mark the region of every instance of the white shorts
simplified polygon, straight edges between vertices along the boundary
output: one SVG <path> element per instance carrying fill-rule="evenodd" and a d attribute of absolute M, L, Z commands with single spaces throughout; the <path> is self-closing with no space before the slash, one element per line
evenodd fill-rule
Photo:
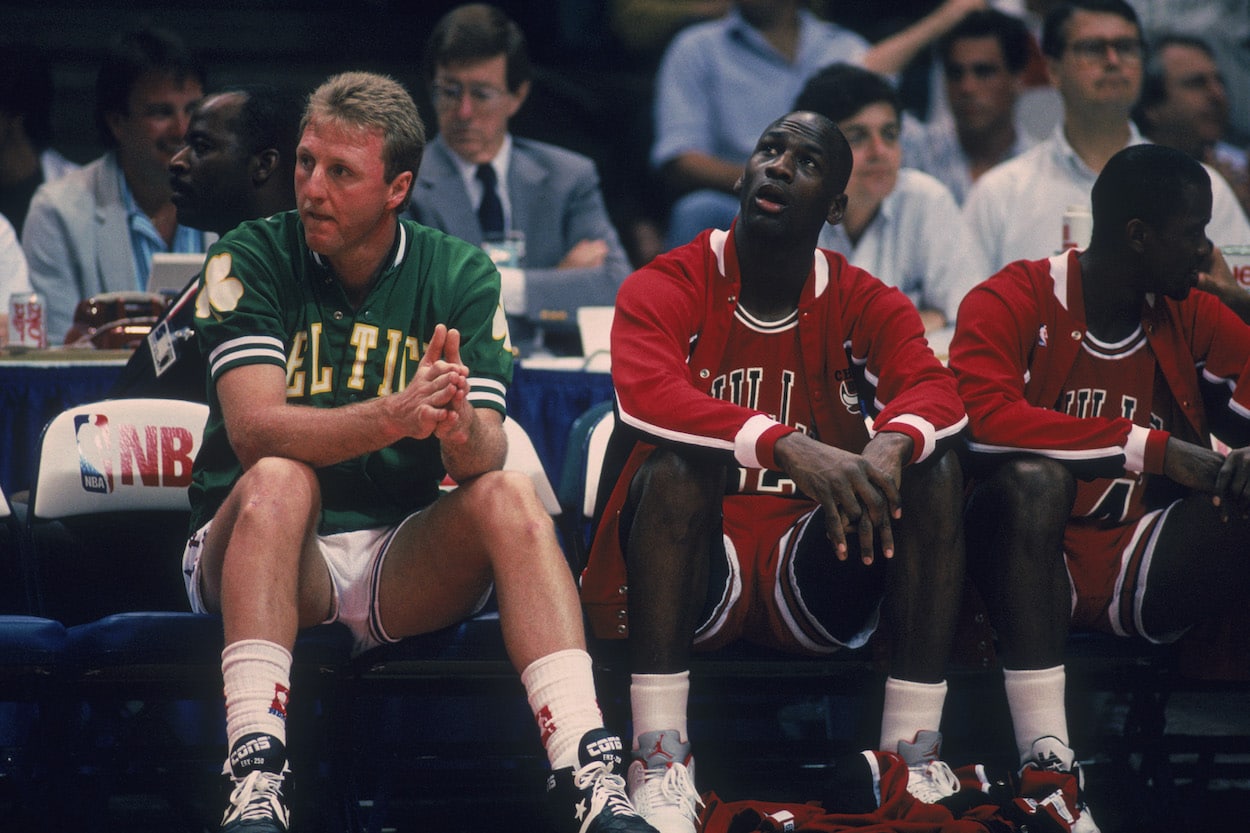
<path fill-rule="evenodd" d="M 317 536 L 318 549 L 328 570 L 333 591 L 332 610 L 323 623 L 341 622 L 348 627 L 354 638 L 353 655 L 383 644 L 398 642 L 399 638 L 388 635 L 381 621 L 379 609 L 379 586 L 383 563 L 390 544 L 398 530 L 406 523 L 416 517 L 416 512 L 397 525 Z M 204 543 L 213 525 L 211 520 L 192 536 L 184 549 L 183 562 L 184 579 L 192 610 L 198 613 L 208 612 L 201 593 L 200 558 Z M 491 591 L 489 587 L 474 607 L 473 614 L 480 612 L 487 602 Z"/>

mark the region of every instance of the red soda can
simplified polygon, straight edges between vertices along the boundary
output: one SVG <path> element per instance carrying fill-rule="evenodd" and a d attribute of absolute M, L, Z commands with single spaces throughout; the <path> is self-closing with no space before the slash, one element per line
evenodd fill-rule
<path fill-rule="evenodd" d="M 47 348 L 46 316 L 46 306 L 43 296 L 36 292 L 12 293 L 10 298 L 9 309 L 8 344 L 10 348 Z"/>

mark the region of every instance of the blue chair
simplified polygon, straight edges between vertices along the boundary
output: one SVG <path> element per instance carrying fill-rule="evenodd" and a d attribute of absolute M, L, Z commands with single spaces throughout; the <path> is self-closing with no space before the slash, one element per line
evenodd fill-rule
<path fill-rule="evenodd" d="M 615 427 L 614 403 L 609 400 L 590 407 L 575 419 L 570 427 L 563 466 L 558 487 L 558 496 L 563 518 L 562 528 L 570 561 L 576 574 L 580 574 L 585 565 L 597 510 L 608 494 L 601 494 L 601 481 L 608 444 Z"/>
<path fill-rule="evenodd" d="M 63 693 L 67 659 L 67 635 L 65 627 L 57 621 L 30 615 L 19 558 L 20 530 L 7 499 L 0 489 L 0 580 L 4 585 L 3 605 L 0 609 L 0 796 L 0 802 L 11 808 L 8 821 L 21 829 L 33 829 L 54 823 L 47 810 L 55 805 L 46 778 L 66 740 L 60 731 L 66 724 Z"/>
<path fill-rule="evenodd" d="M 49 422 L 42 434 L 26 520 L 27 572 L 34 577 L 36 613 L 67 625 L 66 648 L 73 672 L 68 682 L 82 718 L 63 773 L 78 785 L 84 816 L 104 814 L 102 803 L 112 794 L 156 794 L 193 825 L 216 826 L 223 806 L 216 787 L 226 744 L 220 663 L 223 635 L 220 617 L 190 612 L 181 567 L 181 555 L 189 532 L 190 512 L 187 490 L 208 411 L 205 404 L 165 399 L 115 399 L 67 409 Z M 350 636 L 344 627 L 316 628 L 298 644 L 293 678 L 309 682 L 307 696 L 292 709 L 315 716 L 321 709 L 320 697 L 349 658 Z"/>

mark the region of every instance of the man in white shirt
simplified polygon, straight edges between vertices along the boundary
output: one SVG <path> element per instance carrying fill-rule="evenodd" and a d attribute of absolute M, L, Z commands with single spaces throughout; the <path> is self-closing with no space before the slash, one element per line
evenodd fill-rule
<path fill-rule="evenodd" d="M 1141 89 L 1144 44 L 1136 13 L 1124 0 L 1076 0 L 1054 7 L 1045 20 L 1042 46 L 1051 78 L 1063 101 L 1064 118 L 1051 137 L 1027 152 L 989 171 L 974 185 L 964 205 L 964 216 L 990 269 L 997 269 L 1013 261 L 1050 256 L 1063 246 L 1063 216 L 1068 206 L 1090 207 L 1090 189 L 1106 161 L 1121 148 L 1146 141 L 1128 117 Z M 1207 234 L 1216 245 L 1250 242 L 1250 224 L 1227 184 L 1218 176 L 1213 179 L 1213 208 Z"/>
<path fill-rule="evenodd" d="M 923 124 L 905 121 L 903 135 L 903 163 L 938 178 L 961 204 L 975 180 L 990 168 L 1027 150 L 1035 141 L 1017 122 L 1016 106 L 1024 87 L 1024 76 L 1030 58 L 1031 36 L 1022 19 L 991 8 L 968 15 L 937 44 L 945 93 L 951 116 Z"/>
<path fill-rule="evenodd" d="M 853 166 L 847 188 L 848 204 L 841 224 L 823 226 L 818 245 L 841 253 L 848 261 L 903 291 L 916 306 L 927 331 L 934 331 L 954 322 L 959 303 L 968 290 L 991 274 L 971 241 L 951 192 L 932 175 L 901 166 L 900 105 L 894 87 L 882 76 L 849 64 L 836 64 L 819 71 L 805 85 L 796 102 L 796 109 L 818 112 L 834 121 L 847 139 L 853 153 Z"/>
<path fill-rule="evenodd" d="M 1217 63 L 1212 48 L 1202 39 L 1186 35 L 1164 35 L 1152 41 L 1149 58 L 1146 65 L 1141 97 L 1134 110 L 1134 120 L 1145 135 L 1153 142 L 1181 150 L 1218 170 L 1235 192 L 1244 210 L 1250 211 L 1250 170 L 1247 163 L 1247 151 L 1225 140 L 1229 129 L 1230 100 L 1221 67 Z"/>

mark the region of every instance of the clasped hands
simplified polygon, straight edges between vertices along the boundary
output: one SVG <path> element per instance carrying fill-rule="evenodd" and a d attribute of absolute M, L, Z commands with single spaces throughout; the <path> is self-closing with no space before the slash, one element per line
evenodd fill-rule
<path fill-rule="evenodd" d="M 871 565 L 875 555 L 874 542 L 879 539 L 882 553 L 887 559 L 894 556 L 892 522 L 902 517 L 900 488 L 903 464 L 912 456 L 912 439 L 905 434 L 886 432 L 877 434 L 859 454 L 824 444 L 797 431 L 778 440 L 774 454 L 782 469 L 803 493 L 820 503 L 825 511 L 826 533 L 840 561 L 848 558 L 847 534 L 857 534 L 861 561 Z"/>
<path fill-rule="evenodd" d="M 416 373 L 404 390 L 394 395 L 409 436 L 421 440 L 432 435 L 444 443 L 459 444 L 468 440 L 475 409 L 468 403 L 469 369 L 460 359 L 460 332 L 456 329 L 449 329 L 443 324 L 438 324 L 418 364 Z"/>

